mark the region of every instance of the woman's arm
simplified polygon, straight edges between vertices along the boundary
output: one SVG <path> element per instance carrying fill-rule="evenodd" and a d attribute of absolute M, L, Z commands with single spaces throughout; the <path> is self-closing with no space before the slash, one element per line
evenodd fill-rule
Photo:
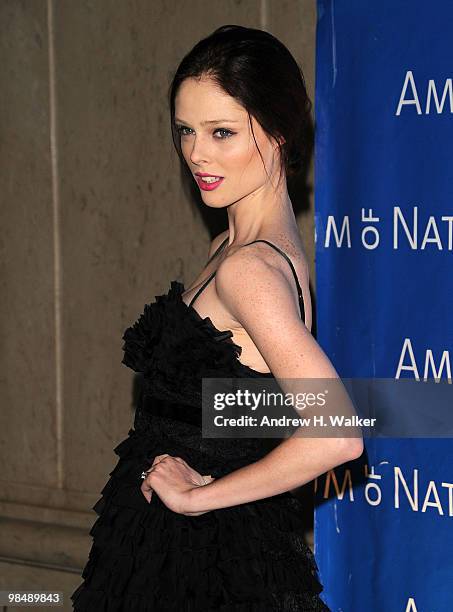
<path fill-rule="evenodd" d="M 284 379 L 339 378 L 331 362 L 300 319 L 293 288 L 294 282 L 290 269 L 288 276 L 265 260 L 270 250 L 265 246 L 256 244 L 240 250 L 221 264 L 216 274 L 216 291 L 222 303 L 247 332 L 260 352 L 276 379 L 281 379 L 284 388 Z M 364 450 L 362 438 L 335 438 L 293 437 L 284 441 L 259 461 L 239 469 L 205 486 L 192 489 L 190 499 L 190 512 L 204 511 L 231 506 L 278 494 L 303 485 L 336 466 L 360 456 Z"/>
<path fill-rule="evenodd" d="M 338 375 L 329 359 L 300 319 L 297 301 L 294 294 L 294 280 L 289 269 L 289 276 L 276 266 L 270 263 L 269 252 L 258 243 L 238 251 L 224 260 L 217 269 L 215 286 L 219 298 L 232 317 L 232 322 L 237 321 L 246 330 L 284 391 L 290 382 L 292 392 L 299 383 L 302 392 L 304 379 L 339 379 Z M 363 442 L 359 429 L 356 437 L 325 437 L 321 438 L 292 436 L 284 441 L 259 461 L 241 468 L 205 486 L 181 486 L 176 494 L 179 465 L 171 460 L 162 463 L 154 476 L 157 494 L 176 511 L 186 514 L 195 514 L 232 506 L 272 496 L 299 487 L 336 466 L 360 456 L 363 451 Z M 173 485 L 166 489 L 162 486 L 172 470 Z"/>
<path fill-rule="evenodd" d="M 181 510 L 185 514 L 196 514 L 258 500 L 285 492 L 303 485 L 336 466 L 358 457 L 362 454 L 362 447 L 356 443 L 357 438 L 350 438 L 348 444 L 343 444 L 337 440 L 326 438 L 290 438 L 283 442 L 260 460 L 236 470 L 204 486 L 191 489 Z"/>

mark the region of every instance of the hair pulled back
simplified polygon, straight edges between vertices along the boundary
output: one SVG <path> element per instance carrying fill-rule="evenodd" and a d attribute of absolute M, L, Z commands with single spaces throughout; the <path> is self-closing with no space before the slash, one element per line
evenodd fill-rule
<path fill-rule="evenodd" d="M 181 149 L 180 137 L 175 127 L 175 99 L 181 84 L 187 78 L 209 77 L 224 91 L 236 100 L 247 111 L 253 136 L 256 141 L 251 120 L 252 115 L 267 134 L 276 141 L 279 147 L 281 160 L 280 177 L 283 170 L 287 177 L 298 174 L 302 168 L 308 148 L 308 140 L 312 104 L 307 94 L 304 78 L 301 68 L 284 44 L 271 34 L 262 30 L 235 25 L 225 25 L 216 29 L 213 33 L 199 41 L 183 59 L 176 70 L 168 91 L 171 120 L 172 139 L 180 159 L 184 161 Z"/>

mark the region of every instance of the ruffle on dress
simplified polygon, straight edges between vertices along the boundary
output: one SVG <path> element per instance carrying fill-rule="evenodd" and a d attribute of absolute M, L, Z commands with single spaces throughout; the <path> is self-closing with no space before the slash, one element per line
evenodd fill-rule
<path fill-rule="evenodd" d="M 127 329 L 123 336 L 124 364 L 150 378 L 162 376 L 171 383 L 176 379 L 182 378 L 199 384 L 201 377 L 243 376 L 258 377 L 269 377 L 272 373 L 261 373 L 241 363 L 238 359 L 243 349 L 232 341 L 232 332 L 228 330 L 220 330 L 215 327 L 209 317 L 202 318 L 192 306 L 186 305 L 182 299 L 184 285 L 178 281 L 172 280 L 167 294 L 155 296 L 155 301 L 145 306 L 144 311 L 134 325 Z"/>
<path fill-rule="evenodd" d="M 329 611 L 318 595 L 322 589 L 317 577 L 317 567 L 312 553 L 303 540 L 303 530 L 299 502 L 291 496 L 278 496 L 229 508 L 213 511 L 193 518 L 170 511 L 154 493 L 150 505 L 141 492 L 141 470 L 148 468 L 154 456 L 165 451 L 150 439 L 130 429 L 128 435 L 114 450 L 119 460 L 102 492 L 102 496 L 93 507 L 98 517 L 91 530 L 93 544 L 82 576 L 84 581 L 71 596 L 75 610 L 89 612 L 208 612 L 215 610 L 237 612 L 296 611 Z"/>
<path fill-rule="evenodd" d="M 228 340 L 233 335 L 229 330 L 221 331 L 214 327 L 209 317 L 201 318 L 193 308 L 184 303 L 181 296 L 184 290 L 183 284 L 172 280 L 168 293 L 156 296 L 153 303 L 145 305 L 143 313 L 133 325 L 126 330 L 123 336 L 124 342 L 123 348 L 124 354 L 123 363 L 137 372 L 150 376 L 156 371 L 167 374 L 167 359 L 170 355 L 176 370 L 177 366 L 189 375 L 198 376 L 200 363 L 216 374 L 218 368 L 230 369 L 235 359 L 241 352 L 241 347 Z M 173 355 L 173 350 L 178 347 L 183 349 Z M 205 361 L 209 355 L 209 362 Z"/>
<path fill-rule="evenodd" d="M 84 580 L 71 596 L 74 609 L 79 612 L 289 612 L 330 611 L 319 597 L 322 587 L 318 579 L 315 558 L 304 540 L 304 528 L 300 502 L 289 493 L 192 517 L 179 514 L 168 509 L 155 493 L 149 505 L 141 491 L 141 472 L 149 468 L 156 455 L 164 453 L 182 457 L 200 473 L 211 474 L 216 478 L 258 459 L 264 440 L 211 440 L 202 438 L 200 428 L 195 424 L 201 411 L 201 377 L 263 376 L 239 363 L 240 348 L 231 341 L 231 332 L 216 329 L 209 318 L 202 319 L 195 310 L 182 301 L 183 284 L 173 280 L 168 294 L 156 297 L 156 301 L 146 306 L 138 321 L 124 332 L 124 364 L 143 375 L 145 387 L 134 425 L 127 436 L 114 450 L 119 460 L 93 509 L 98 516 L 90 532 L 93 542 L 82 576 Z"/>

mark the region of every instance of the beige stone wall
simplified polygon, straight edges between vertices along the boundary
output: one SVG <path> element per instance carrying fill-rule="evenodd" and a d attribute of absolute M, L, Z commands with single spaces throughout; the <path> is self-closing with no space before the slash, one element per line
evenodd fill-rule
<path fill-rule="evenodd" d="M 178 160 L 172 149 L 166 94 L 172 70 L 195 42 L 222 24 L 235 23 L 269 30 L 286 43 L 303 67 L 311 99 L 314 93 L 315 0 L 123 0 L 0 0 L 0 284 L 1 292 L 0 313 L 1 491 L 0 588 L 64 590 L 68 610 L 70 593 L 78 585 L 91 541 L 88 531 L 96 517 L 92 507 L 117 459 L 112 449 L 124 438 L 133 421 L 131 372 L 122 365 L 122 333 L 154 296 L 167 290 L 171 277 L 190 282 L 204 261 L 210 236 L 203 213 L 182 187 Z M 292 194 L 314 277 L 313 252 L 313 167 L 309 169 L 307 185 L 298 185 Z"/>

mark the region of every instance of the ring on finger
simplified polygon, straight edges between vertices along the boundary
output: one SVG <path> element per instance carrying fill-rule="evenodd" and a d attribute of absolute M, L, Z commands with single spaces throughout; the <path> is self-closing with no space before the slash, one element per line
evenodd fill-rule
<path fill-rule="evenodd" d="M 152 472 L 152 468 L 146 471 L 143 471 L 141 474 L 141 478 L 144 479 L 146 479 L 150 472 Z"/>

